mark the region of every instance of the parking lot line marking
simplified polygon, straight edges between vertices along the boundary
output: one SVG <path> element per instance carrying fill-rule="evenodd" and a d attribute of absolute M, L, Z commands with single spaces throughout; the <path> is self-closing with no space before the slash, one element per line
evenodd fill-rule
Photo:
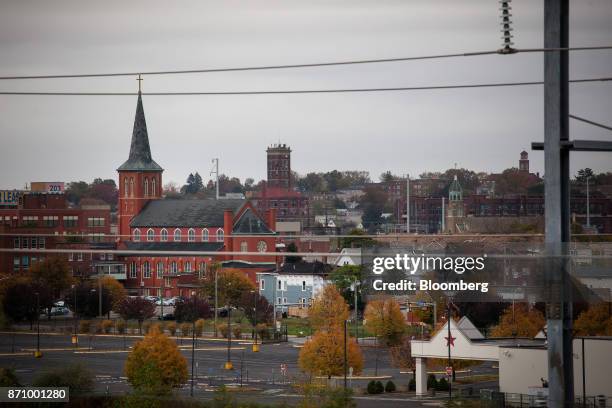
<path fill-rule="evenodd" d="M 18 352 L 14 353 L 0 353 L 0 355 L 1 357 L 6 356 L 31 356 L 33 355 L 32 352 Z"/>
<path fill-rule="evenodd" d="M 74 351 L 75 354 L 96 354 L 115 353 L 127 353 L 131 351 L 132 350 L 85 350 L 81 351 Z"/>

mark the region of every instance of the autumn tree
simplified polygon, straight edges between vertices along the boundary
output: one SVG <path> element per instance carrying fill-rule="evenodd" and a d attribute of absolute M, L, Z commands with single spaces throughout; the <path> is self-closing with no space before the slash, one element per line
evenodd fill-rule
<path fill-rule="evenodd" d="M 125 320 L 133 319 L 138 321 L 139 328 L 139 332 L 142 332 L 142 322 L 147 319 L 152 318 L 155 314 L 155 306 L 152 302 L 140 297 L 127 297 L 118 304 L 115 311 Z"/>
<path fill-rule="evenodd" d="M 139 392 L 158 395 L 170 393 L 173 388 L 178 388 L 186 382 L 188 378 L 187 361 L 180 352 L 175 342 L 160 332 L 157 327 L 153 327 L 143 340 L 137 342 L 127 358 L 125 366 L 125 373 L 131 385 Z"/>
<path fill-rule="evenodd" d="M 109 293 L 112 308 L 116 306 L 127 297 L 127 292 L 124 286 L 116 279 L 111 276 L 103 276 L 101 282 L 101 286 L 106 289 Z"/>
<path fill-rule="evenodd" d="M 341 327 L 335 327 L 328 331 L 318 331 L 312 338 L 306 342 L 300 352 L 298 362 L 300 368 L 304 371 L 312 375 L 321 375 L 330 378 L 335 375 L 342 375 L 344 372 L 344 334 Z M 363 358 L 361 350 L 359 346 L 354 339 L 349 337 L 347 340 L 347 358 L 348 366 L 353 368 L 353 373 L 359 375 L 363 367 Z"/>
<path fill-rule="evenodd" d="M 269 323 L 273 317 L 273 307 L 264 296 L 261 295 L 256 291 L 243 292 L 238 305 L 244 312 L 245 316 L 252 325 Z"/>
<path fill-rule="evenodd" d="M 410 336 L 403 336 L 398 343 L 390 348 L 390 352 L 391 360 L 393 366 L 403 369 L 407 370 L 411 370 L 415 368 L 415 360 L 412 356 L 411 351 L 411 340 Z"/>
<path fill-rule="evenodd" d="M 371 301 L 366 307 L 364 316 L 366 329 L 371 332 L 384 341 L 386 345 L 395 345 L 400 342 L 405 329 L 405 319 L 400 310 L 399 304 L 393 298 Z"/>
<path fill-rule="evenodd" d="M 256 286 L 244 273 L 237 269 L 227 268 L 218 270 L 217 275 L 218 299 L 218 305 L 227 305 L 225 304 L 238 305 L 243 292 L 247 292 L 252 290 L 256 290 Z M 204 298 L 213 299 L 215 292 L 215 275 L 214 271 L 211 273 L 207 273 L 200 283 L 201 284 L 200 295 Z M 219 266 L 214 266 L 214 268 Z"/>
<path fill-rule="evenodd" d="M 45 288 L 50 292 L 53 299 L 45 305 L 49 312 L 53 305 L 53 301 L 58 299 L 61 293 L 70 287 L 73 282 L 73 278 L 66 260 L 62 257 L 52 256 L 39 261 L 33 264 L 30 270 L 31 280 L 36 284 Z"/>
<path fill-rule="evenodd" d="M 347 303 L 334 285 L 328 284 L 323 289 L 319 295 L 314 300 L 312 306 L 309 311 L 309 315 L 311 326 L 316 330 L 325 330 L 329 331 L 343 326 L 345 320 L 349 319 L 349 309 Z"/>
<path fill-rule="evenodd" d="M 197 297 L 192 297 L 188 299 L 178 302 L 175 307 L 174 314 L 178 322 L 190 322 L 195 324 L 196 320 L 200 319 L 211 318 L 212 312 L 208 302 Z"/>
<path fill-rule="evenodd" d="M 518 303 L 513 306 L 506 308 L 500 319 L 500 323 L 492 329 L 491 336 L 494 337 L 533 337 L 545 326 L 545 319 L 542 312 L 534 308 L 530 308 L 528 304 L 522 303 Z"/>
<path fill-rule="evenodd" d="M 51 291 L 46 287 L 37 282 L 33 282 L 30 278 L 26 276 L 11 279 L 3 285 L 1 297 L 3 311 L 13 322 L 17 322 L 25 320 L 30 322 L 30 326 L 36 320 L 41 310 L 49 304 L 53 304 L 53 297 Z M 37 299 L 35 293 L 39 294 Z M 37 300 L 39 308 L 37 310 Z"/>
<path fill-rule="evenodd" d="M 591 306 L 580 314 L 574 323 L 574 330 L 576 335 L 581 336 L 612 336 L 612 318 L 610 311 L 611 306 L 610 303 L 602 302 Z"/>

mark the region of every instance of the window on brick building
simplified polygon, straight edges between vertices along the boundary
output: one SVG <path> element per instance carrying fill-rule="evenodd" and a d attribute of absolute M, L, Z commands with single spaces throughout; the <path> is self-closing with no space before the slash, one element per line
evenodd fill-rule
<path fill-rule="evenodd" d="M 144 196 L 148 196 L 149 194 L 149 183 L 148 178 L 145 178 L 144 181 Z"/>
<path fill-rule="evenodd" d="M 199 265 L 198 271 L 198 275 L 199 279 L 202 279 L 206 274 L 206 263 L 204 262 L 200 262 Z"/>
<path fill-rule="evenodd" d="M 181 230 L 177 228 L 174 232 L 174 241 L 176 242 L 180 242 L 182 238 L 181 235 Z"/>
<path fill-rule="evenodd" d="M 129 265 L 129 272 L 130 278 L 134 279 L 137 278 L 137 271 L 136 264 L 135 262 L 131 262 Z"/>
<path fill-rule="evenodd" d="M 172 261 L 170 265 L 170 272 L 172 275 L 176 275 L 178 272 L 178 266 L 176 261 Z"/>
<path fill-rule="evenodd" d="M 191 273 L 192 271 L 192 266 L 191 262 L 187 261 L 184 265 L 184 272 L 187 273 Z"/>
<path fill-rule="evenodd" d="M 195 242 L 195 230 L 193 229 L 189 229 L 188 232 L 188 241 L 191 242 Z"/>
<path fill-rule="evenodd" d="M 39 238 L 39 240 L 38 245 L 39 249 L 43 249 L 45 248 L 46 240 L 44 237 L 43 237 Z"/>
<path fill-rule="evenodd" d="M 248 252 L 248 243 L 246 241 L 242 241 L 240 245 L 240 251 L 243 252 Z"/>
<path fill-rule="evenodd" d="M 157 278 L 160 279 L 163 277 L 164 271 L 164 266 L 163 262 L 158 262 L 157 265 Z"/>
<path fill-rule="evenodd" d="M 157 179 L 153 178 L 151 183 L 152 185 L 152 196 L 157 196 L 156 180 Z"/>
<path fill-rule="evenodd" d="M 141 237 L 141 233 L 139 229 L 135 229 L 133 232 L 133 241 L 138 242 L 140 241 Z"/>
<path fill-rule="evenodd" d="M 125 197 L 129 196 L 129 182 L 127 177 L 125 177 L 124 180 L 124 195 Z"/>
<path fill-rule="evenodd" d="M 147 241 L 151 242 L 154 241 L 154 230 L 152 229 L 148 229 L 147 234 Z"/>
<path fill-rule="evenodd" d="M 161 230 L 161 240 L 162 242 L 166 242 L 168 239 L 168 232 L 165 228 Z"/>
<path fill-rule="evenodd" d="M 65 228 L 70 228 L 77 227 L 78 225 L 78 216 L 64 216 L 63 219 L 63 223 Z"/>
<path fill-rule="evenodd" d="M 202 241 L 204 242 L 208 242 L 209 240 L 209 233 L 208 229 L 204 228 L 202 231 Z"/>
<path fill-rule="evenodd" d="M 224 232 L 221 228 L 217 230 L 216 234 L 216 238 L 218 242 L 220 242 L 224 240 Z"/>
<path fill-rule="evenodd" d="M 150 263 L 147 261 L 146 260 L 143 264 L 142 268 L 143 270 L 143 278 L 151 278 L 151 272 Z"/>

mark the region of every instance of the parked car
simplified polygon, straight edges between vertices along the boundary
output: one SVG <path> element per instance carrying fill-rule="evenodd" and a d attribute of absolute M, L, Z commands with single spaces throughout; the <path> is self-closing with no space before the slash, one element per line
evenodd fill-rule
<path fill-rule="evenodd" d="M 54 303 L 54 306 L 59 307 L 65 307 L 66 305 L 65 306 L 65 301 L 63 300 L 59 300 Z"/>
<path fill-rule="evenodd" d="M 151 302 L 155 303 L 157 299 L 157 297 L 153 296 L 145 296 L 145 298 L 144 299 Z"/>
<path fill-rule="evenodd" d="M 158 319 L 161 320 L 167 321 L 168 320 L 175 320 L 174 314 L 170 313 L 166 313 L 162 316 L 158 316 Z"/>
<path fill-rule="evenodd" d="M 66 315 L 69 313 L 69 309 L 67 307 L 59 306 L 60 307 L 56 306 L 52 307 L 50 312 L 50 316 L 59 316 Z M 47 314 L 47 310 L 44 310 L 46 311 L 42 314 Z"/>

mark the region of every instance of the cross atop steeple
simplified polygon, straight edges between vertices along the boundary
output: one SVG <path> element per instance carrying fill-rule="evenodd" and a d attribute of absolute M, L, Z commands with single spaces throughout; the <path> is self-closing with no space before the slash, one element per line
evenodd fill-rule
<path fill-rule="evenodd" d="M 140 73 L 139 75 L 138 73 L 138 79 L 137 77 L 138 85 L 138 92 L 141 93 L 141 84 L 143 80 Z"/>

